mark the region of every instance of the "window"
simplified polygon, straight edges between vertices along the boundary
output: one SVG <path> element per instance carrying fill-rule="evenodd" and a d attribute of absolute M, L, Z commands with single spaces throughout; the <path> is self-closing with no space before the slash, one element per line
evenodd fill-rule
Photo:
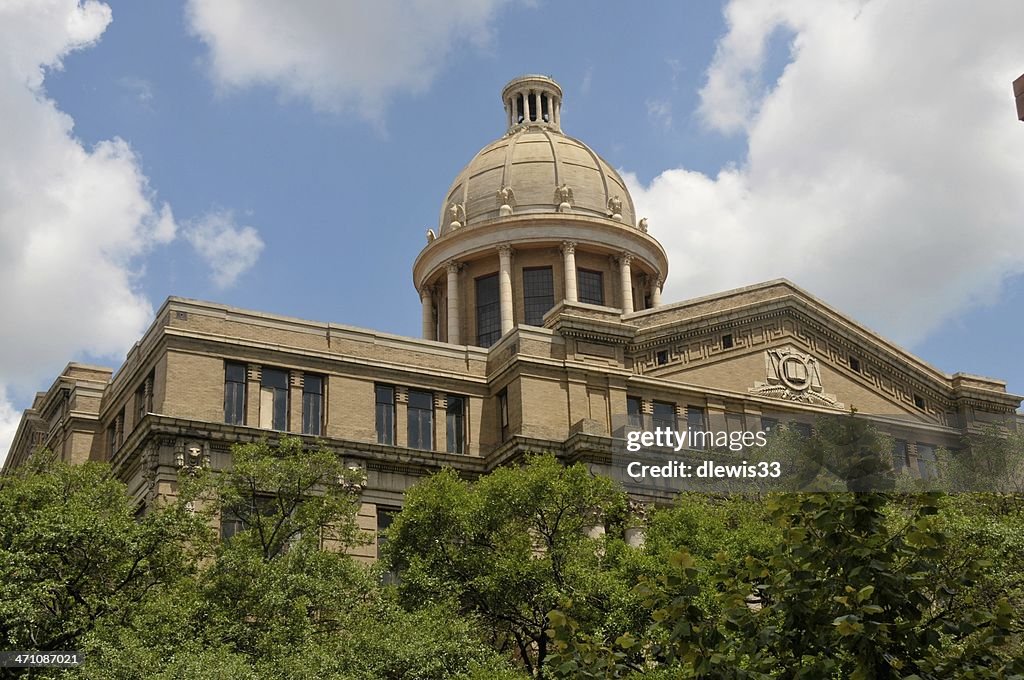
<path fill-rule="evenodd" d="M 917 446 L 918 471 L 921 479 L 929 480 L 938 478 L 937 457 L 935 451 L 935 447 L 927 444 L 923 444 L 919 442 Z"/>
<path fill-rule="evenodd" d="M 307 374 L 304 377 L 302 400 L 302 433 L 309 435 L 321 435 L 323 411 L 322 405 L 323 399 L 323 377 Z"/>
<path fill-rule="evenodd" d="M 394 445 L 395 437 L 395 410 L 394 387 L 377 385 L 375 389 L 376 415 L 376 430 L 378 443 L 388 445 Z"/>
<path fill-rule="evenodd" d="M 509 415 L 507 390 L 503 390 L 498 396 L 499 421 L 503 440 L 507 438 L 509 429 Z"/>
<path fill-rule="evenodd" d="M 655 429 L 660 427 L 665 428 L 675 429 L 677 424 L 676 415 L 675 404 L 671 403 L 654 401 L 653 404 L 652 424 Z"/>
<path fill-rule="evenodd" d="M 418 449 L 431 450 L 433 446 L 433 393 L 410 389 L 408 401 L 408 447 Z"/>
<path fill-rule="evenodd" d="M 262 374 L 260 397 L 260 428 L 284 431 L 288 429 L 288 372 L 280 369 L 264 368 Z"/>
<path fill-rule="evenodd" d="M 577 279 L 578 297 L 580 302 L 598 305 L 604 305 L 603 284 L 603 276 L 601 272 L 581 269 L 577 273 Z"/>
<path fill-rule="evenodd" d="M 544 267 L 540 268 L 523 268 L 523 279 L 525 323 L 534 326 L 541 326 L 543 322 L 543 317 L 554 305 L 552 267 Z"/>
<path fill-rule="evenodd" d="M 809 423 L 794 422 L 790 425 L 796 433 L 803 439 L 810 439 L 812 435 L 812 427 Z"/>
<path fill-rule="evenodd" d="M 494 274 L 476 279 L 477 345 L 483 347 L 491 347 L 501 336 L 501 328 L 498 275 Z"/>
<path fill-rule="evenodd" d="M 726 334 L 722 336 L 722 349 L 729 349 L 734 346 L 734 342 L 732 334 Z"/>
<path fill-rule="evenodd" d="M 898 439 L 894 441 L 892 454 L 893 462 L 893 468 L 894 472 L 901 473 L 905 471 L 908 467 L 908 445 L 907 441 Z"/>
<path fill-rule="evenodd" d="M 660 366 L 668 363 L 669 354 L 667 350 L 660 350 L 656 352 L 656 364 Z"/>
<path fill-rule="evenodd" d="M 921 409 L 925 409 L 926 404 L 924 399 L 918 394 L 913 394 L 913 400 L 915 407 Z"/>
<path fill-rule="evenodd" d="M 858 358 L 851 355 L 848 359 L 850 368 L 855 372 L 861 372 L 861 366 L 860 362 Z"/>
<path fill-rule="evenodd" d="M 687 426 L 689 430 L 698 431 L 702 431 L 706 430 L 706 421 L 704 408 L 696 406 L 687 406 Z"/>
<path fill-rule="evenodd" d="M 642 429 L 643 425 L 642 403 L 642 399 L 638 397 L 627 396 L 627 425 L 632 430 L 637 430 Z"/>
<path fill-rule="evenodd" d="M 224 419 L 226 424 L 236 424 L 240 425 L 245 423 L 246 373 L 246 365 L 234 363 L 225 363 L 225 372 Z"/>
<path fill-rule="evenodd" d="M 465 398 L 460 396 L 448 395 L 447 400 L 446 414 L 447 452 L 460 454 L 465 453 Z"/>
<path fill-rule="evenodd" d="M 117 432 L 116 422 L 108 426 L 106 434 L 108 447 L 110 454 L 113 455 L 119 447 Z"/>
<path fill-rule="evenodd" d="M 387 536 L 386 532 L 392 524 L 399 510 L 391 508 L 385 508 L 378 506 L 376 511 L 377 515 L 377 529 L 376 533 L 378 558 L 381 556 L 382 550 L 387 541 Z M 382 572 L 382 585 L 396 585 L 399 580 L 397 572 L 391 571 Z"/>
<path fill-rule="evenodd" d="M 134 426 L 137 426 L 147 413 L 153 412 L 153 386 L 154 374 L 150 373 L 136 391 L 135 398 L 135 405 L 136 409 Z"/>
<path fill-rule="evenodd" d="M 221 513 L 220 528 L 220 538 L 225 541 L 242 532 L 245 528 L 243 521 L 235 515 L 226 510 Z"/>
<path fill-rule="evenodd" d="M 768 433 L 774 432 L 777 429 L 779 422 L 777 419 L 768 417 L 761 416 L 761 428 L 763 432 Z"/>

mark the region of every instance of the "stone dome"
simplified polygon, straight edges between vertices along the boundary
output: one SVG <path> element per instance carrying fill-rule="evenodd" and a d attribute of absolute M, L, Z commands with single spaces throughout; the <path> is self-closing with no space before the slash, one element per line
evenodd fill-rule
<path fill-rule="evenodd" d="M 455 229 L 474 226 L 489 220 L 515 215 L 562 212 L 618 220 L 629 226 L 636 226 L 634 206 L 623 179 L 607 162 L 581 141 L 562 133 L 560 126 L 561 89 L 552 79 L 542 76 L 524 76 L 506 84 L 502 94 L 508 127 L 505 135 L 484 147 L 455 178 L 441 207 L 438 232 L 443 235 Z"/>

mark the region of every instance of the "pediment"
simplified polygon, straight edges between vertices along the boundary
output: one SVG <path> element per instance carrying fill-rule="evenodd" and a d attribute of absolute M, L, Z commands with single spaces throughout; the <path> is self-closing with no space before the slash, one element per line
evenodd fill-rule
<path fill-rule="evenodd" d="M 636 374 L 727 392 L 770 403 L 797 404 L 844 411 L 854 408 L 865 415 L 893 416 L 944 425 L 957 425 L 958 400 L 950 377 L 784 281 L 758 286 L 750 301 L 731 292 L 721 294 L 730 304 L 709 298 L 668 310 L 662 323 L 653 312 L 644 320 L 629 352 Z"/>

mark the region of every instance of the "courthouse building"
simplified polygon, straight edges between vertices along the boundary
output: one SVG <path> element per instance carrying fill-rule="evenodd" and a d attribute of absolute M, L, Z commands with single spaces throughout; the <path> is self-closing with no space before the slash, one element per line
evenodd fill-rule
<path fill-rule="evenodd" d="M 562 131 L 562 89 L 548 77 L 526 76 L 511 81 L 500 93 L 505 115 L 500 135 L 468 162 L 441 201 L 438 222 L 412 266 L 412 280 L 422 303 L 422 338 L 405 337 L 329 322 L 308 321 L 181 298 L 169 298 L 118 370 L 71 363 L 24 414 L 5 467 L 19 466 L 32 450 L 45 445 L 68 461 L 107 460 L 142 504 L 173 491 L 182 465 L 227 466 L 230 445 L 288 433 L 324 443 L 367 474 L 360 521 L 369 531 L 387 524 L 411 484 L 446 465 L 473 477 L 541 450 L 606 471 L 625 422 L 731 431 L 768 429 L 790 417 L 807 423 L 815 414 L 848 412 L 852 408 L 870 416 L 896 441 L 895 464 L 913 474 L 925 473 L 937 446 L 959 447 L 963 434 L 1014 415 L 1021 402 L 998 380 L 959 373 L 947 375 L 783 279 L 674 303 L 661 298 L 670 263 L 655 235 L 672 225 L 649 224 L 637 213 L 624 181 L 593 149 Z"/>

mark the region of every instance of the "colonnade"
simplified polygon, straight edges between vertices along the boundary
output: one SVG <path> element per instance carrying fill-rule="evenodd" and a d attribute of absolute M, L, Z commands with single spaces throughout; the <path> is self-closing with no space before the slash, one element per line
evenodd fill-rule
<path fill-rule="evenodd" d="M 499 263 L 498 275 L 501 334 L 505 334 L 514 327 L 512 272 L 512 247 L 506 243 L 497 248 Z M 455 260 L 446 264 L 447 278 L 446 294 L 447 320 L 447 343 L 462 344 L 461 331 L 462 326 L 459 275 L 463 265 Z M 564 277 L 564 299 L 568 302 L 578 302 L 577 270 L 575 256 L 576 241 L 563 241 L 560 249 L 563 257 Z M 623 313 L 634 312 L 632 284 L 632 254 L 624 252 L 618 255 L 620 295 Z M 425 339 L 437 341 L 432 291 L 428 286 L 420 290 L 422 309 L 422 334 Z M 660 306 L 663 279 L 650 279 L 650 298 L 652 307 Z"/>

